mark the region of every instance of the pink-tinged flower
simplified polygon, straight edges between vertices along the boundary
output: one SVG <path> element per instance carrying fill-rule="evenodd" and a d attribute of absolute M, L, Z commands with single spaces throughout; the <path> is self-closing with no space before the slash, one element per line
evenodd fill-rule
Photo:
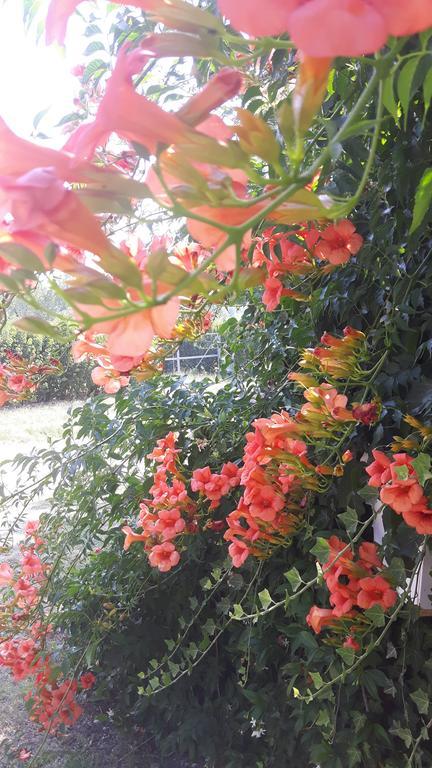
<path fill-rule="evenodd" d="M 97 167 L 87 162 L 79 162 L 70 154 L 39 145 L 18 136 L 9 128 L 2 118 L 0 118 L 0 175 L 20 177 L 38 168 L 51 169 L 59 179 L 70 182 L 97 183 L 114 189 L 125 190 L 125 184 L 129 186 L 130 180 L 117 173 L 113 173 L 104 168 Z"/>
<path fill-rule="evenodd" d="M 384 453 L 378 450 L 373 450 L 372 454 L 375 460 L 365 469 L 370 478 L 367 484 L 373 487 L 380 487 L 390 480 L 390 471 L 391 459 L 387 457 Z"/>
<path fill-rule="evenodd" d="M 318 635 L 324 628 L 336 623 L 336 619 L 332 609 L 324 609 L 316 606 L 312 606 L 306 618 L 307 625 Z"/>
<path fill-rule="evenodd" d="M 91 689 L 94 685 L 96 681 L 96 677 L 93 673 L 89 671 L 89 672 L 85 673 L 80 677 L 80 681 L 79 681 L 82 688 L 82 689 L 87 690 Z"/>
<path fill-rule="evenodd" d="M 29 551 L 24 551 L 20 563 L 21 561 L 22 570 L 25 575 L 31 575 L 43 572 L 43 565 L 39 557 L 31 550 L 27 550 Z"/>
<path fill-rule="evenodd" d="M 124 526 L 122 529 L 122 533 L 124 533 L 126 538 L 125 539 L 123 547 L 126 552 L 131 545 L 136 542 L 143 542 L 147 540 L 147 534 L 138 534 L 134 532 L 129 526 Z"/>
<path fill-rule="evenodd" d="M 14 392 L 19 393 L 23 392 L 30 384 L 30 382 L 25 375 L 21 374 L 17 374 L 9 377 L 7 383 L 8 388 Z"/>
<path fill-rule="evenodd" d="M 162 572 L 168 572 L 179 563 L 180 555 L 171 542 L 166 542 L 156 545 L 152 548 L 149 555 L 149 562 L 152 567 L 157 567 Z"/>
<path fill-rule="evenodd" d="M 24 748 L 20 750 L 18 754 L 18 759 L 24 762 L 25 761 L 26 761 L 31 757 L 32 753 Z"/>
<path fill-rule="evenodd" d="M 379 9 L 387 0 L 326 0 L 292 0 L 287 3 L 291 8 L 287 28 L 296 46 L 306 54 L 313 57 L 358 56 L 379 50 L 384 44 L 389 34 L 387 23 Z M 281 0 L 281 4 L 287 4 Z"/>
<path fill-rule="evenodd" d="M 275 310 L 279 306 L 283 292 L 283 284 L 277 277 L 270 277 L 266 279 L 264 286 L 264 291 L 262 299 L 267 311 L 270 312 Z"/>
<path fill-rule="evenodd" d="M 65 37 L 69 18 L 80 4 L 83 0 L 51 0 L 48 10 L 46 22 L 46 41 L 48 45 L 55 42 L 63 45 Z M 111 0 L 115 3 L 136 7 L 146 11 L 152 11 L 162 4 L 160 0 Z"/>
<path fill-rule="evenodd" d="M 353 224 L 349 220 L 344 220 L 336 224 L 331 225 L 321 232 L 321 239 L 316 246 L 314 252 L 317 257 L 326 261 L 335 266 L 347 263 L 352 255 L 356 255 L 363 245 L 363 238 L 357 233 Z"/>
<path fill-rule="evenodd" d="M 84 64 L 80 64 L 82 65 L 76 65 L 70 69 L 71 73 L 71 74 L 76 77 L 81 78 L 84 73 L 86 68 Z"/>
<path fill-rule="evenodd" d="M 296 46 L 310 57 L 358 56 L 380 50 L 389 35 L 400 36 L 414 34 L 432 26 L 432 9 L 430 0 L 354 0 L 269 0 L 264 11 L 258 0 L 218 0 L 219 9 L 237 29 L 256 37 L 289 33 Z"/>
<path fill-rule="evenodd" d="M 5 586 L 11 584 L 14 578 L 14 573 L 10 565 L 6 563 L 2 563 L 0 566 L 0 586 Z"/>
<path fill-rule="evenodd" d="M 367 609 L 375 605 L 379 605 L 385 610 L 392 607 L 395 603 L 397 599 L 397 593 L 383 577 L 379 576 L 367 577 L 359 581 L 360 591 L 357 597 L 357 603 L 360 608 Z"/>
<path fill-rule="evenodd" d="M 95 332 L 107 334 L 107 347 L 112 360 L 116 360 L 116 356 L 133 358 L 142 357 L 148 350 L 154 337 L 170 338 L 176 323 L 180 306 L 180 301 L 176 296 L 165 304 L 149 309 L 145 309 L 115 320 L 105 319 L 106 311 L 105 307 L 94 305 L 85 305 L 84 310 L 95 319 L 99 318 L 93 326 Z M 110 304 L 111 309 L 115 309 L 118 305 L 113 300 Z"/>
<path fill-rule="evenodd" d="M 250 550 L 246 543 L 238 539 L 234 538 L 228 549 L 229 554 L 231 558 L 233 566 L 237 568 L 241 567 L 244 563 L 250 554 Z"/>
<path fill-rule="evenodd" d="M 38 597 L 38 591 L 37 587 L 32 584 L 26 579 L 24 577 L 20 577 L 15 583 L 13 587 L 17 599 L 17 603 L 19 607 L 24 607 L 29 606 L 35 603 Z"/>
<path fill-rule="evenodd" d="M 10 230 L 12 234 L 17 233 L 34 232 L 55 242 L 90 251 L 101 256 L 111 252 L 112 246 L 104 234 L 97 220 L 74 192 L 66 188 L 52 168 L 36 168 L 18 178 L 0 176 L 0 214 L 10 214 L 13 218 Z"/>
<path fill-rule="evenodd" d="M 242 84 L 242 77 L 238 70 L 227 68 L 223 68 L 214 76 L 209 81 L 197 94 L 191 97 L 188 101 L 176 114 L 183 122 L 193 127 L 199 125 L 205 121 L 213 110 L 217 108 L 236 95 L 240 91 Z"/>
<path fill-rule="evenodd" d="M 108 394 L 115 394 L 120 391 L 121 388 L 127 386 L 130 380 L 128 376 L 121 375 L 120 372 L 110 367 L 99 366 L 92 370 L 91 375 L 93 383 L 104 388 L 104 391 Z"/>
<path fill-rule="evenodd" d="M 226 462 L 222 467 L 221 471 L 221 475 L 227 480 L 230 487 L 233 488 L 239 485 L 240 481 L 240 476 L 241 472 L 238 466 L 232 462 Z"/>
<path fill-rule="evenodd" d="M 305 55 L 299 51 L 300 65 L 295 87 L 292 93 L 292 106 L 295 129 L 299 135 L 303 135 L 311 124 L 314 117 L 322 103 L 327 92 L 328 80 L 332 64 L 332 57 L 320 58 Z"/>
<path fill-rule="evenodd" d="M 114 70 L 107 83 L 105 93 L 101 101 L 94 121 L 80 126 L 70 137 L 65 146 L 66 150 L 72 152 L 77 158 L 88 159 L 92 157 L 97 147 L 103 145 L 113 131 L 124 139 L 144 145 L 151 154 L 155 154 L 158 145 L 169 145 L 175 143 L 186 136 L 189 129 L 176 115 L 166 112 L 154 102 L 136 93 L 131 76 L 141 71 L 148 58 L 140 49 L 128 50 L 127 46 L 120 50 Z"/>
<path fill-rule="evenodd" d="M 368 402 L 370 403 L 358 404 L 353 404 L 352 413 L 354 418 L 361 423 L 367 426 L 372 426 L 370 425 L 375 424 L 379 417 L 379 405 L 375 402 Z"/>
<path fill-rule="evenodd" d="M 360 562 L 361 566 L 368 570 L 372 570 L 372 568 L 382 569 L 383 565 L 381 560 L 378 555 L 378 550 L 377 545 L 371 542 L 364 542 L 360 545 L 359 550 Z"/>
<path fill-rule="evenodd" d="M 185 520 L 181 516 L 179 509 L 173 508 L 175 509 L 166 509 L 158 511 L 158 519 L 155 525 L 155 531 L 161 535 L 163 541 L 170 541 L 180 534 L 185 530 L 186 526 Z"/>
<path fill-rule="evenodd" d="M 422 488 L 414 477 L 406 480 L 398 480 L 390 485 L 385 486 L 381 489 L 380 498 L 382 502 L 390 507 L 398 514 L 410 512 L 414 508 L 425 500 Z"/>
<path fill-rule="evenodd" d="M 260 520 L 269 521 L 273 521 L 278 513 L 285 507 L 285 500 L 282 494 L 275 489 L 273 485 L 270 485 L 265 475 L 261 478 L 255 480 L 255 475 L 261 474 L 260 469 L 257 472 L 253 471 L 246 482 L 246 488 L 244 496 L 244 501 L 249 507 L 249 512 L 251 516 Z"/>
<path fill-rule="evenodd" d="M 288 30 L 288 21 L 290 12 L 295 5 L 294 0 L 267 0 L 265 8 L 256 0 L 218 0 L 219 11 L 228 19 L 232 26 L 239 30 L 248 34 L 253 37 L 275 35 L 282 34 Z"/>
<path fill-rule="evenodd" d="M 259 207 L 255 205 L 248 208 L 206 206 L 197 207 L 193 209 L 196 214 L 222 224 L 233 226 L 241 225 L 259 211 Z M 193 239 L 197 241 L 206 249 L 218 249 L 222 247 L 227 238 L 227 234 L 217 227 L 192 219 L 188 219 L 187 224 L 189 233 Z M 217 266 L 222 270 L 228 272 L 235 269 L 237 261 L 237 251 L 235 245 L 228 245 L 216 259 Z M 241 246 L 243 248 L 248 248 L 252 241 L 251 232 L 245 232 Z"/>
<path fill-rule="evenodd" d="M 388 0 L 384 2 L 381 0 L 373 0 L 373 3 L 383 16 L 387 22 L 389 34 L 397 37 L 400 36 L 411 35 L 426 29 L 432 27 L 432 5 L 430 0 L 411 0 L 408 2 L 405 0 Z"/>
<path fill-rule="evenodd" d="M 40 524 L 40 523 L 39 519 L 35 520 L 32 520 L 27 522 L 25 526 L 25 534 L 28 536 L 34 536 L 37 532 L 39 528 Z"/>
<path fill-rule="evenodd" d="M 108 353 L 107 348 L 94 340 L 94 334 L 91 332 L 86 332 L 78 337 L 76 341 L 73 342 L 71 350 L 73 359 L 76 362 L 80 362 L 87 358 L 88 356 L 97 358 L 98 356 L 105 357 Z"/>

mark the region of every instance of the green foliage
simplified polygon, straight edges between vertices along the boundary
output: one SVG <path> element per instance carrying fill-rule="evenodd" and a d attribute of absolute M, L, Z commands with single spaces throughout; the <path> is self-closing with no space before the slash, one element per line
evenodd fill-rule
<path fill-rule="evenodd" d="M 53 359 L 59 360 L 64 368 L 61 375 L 47 377 L 39 386 L 32 397 L 30 402 L 48 402 L 58 400 L 72 400 L 85 399 L 94 389 L 90 376 L 91 369 L 87 363 L 74 363 L 71 354 L 71 343 L 55 340 L 47 336 L 34 336 L 19 330 L 12 326 L 3 330 L 0 336 L 0 359 L 4 358 L 6 351 L 11 350 L 33 363 L 42 365 Z"/>
<path fill-rule="evenodd" d="M 322 171 L 318 189 L 340 198 L 357 194 L 370 153 L 365 137 L 378 125 L 379 133 L 374 163 L 352 218 L 366 242 L 356 259 L 321 279 L 302 277 L 302 289 L 312 300 L 302 306 L 286 298 L 277 312 L 265 313 L 258 292 L 249 292 L 240 315 L 222 325 L 223 346 L 220 378 L 187 383 L 167 377 L 119 392 L 114 401 L 99 394 L 74 412 L 64 432 L 64 452 L 41 451 L 38 458 L 17 458 L 21 481 L 20 500 L 24 504 L 34 492 L 27 479 L 52 488 L 52 513 L 43 520 L 48 559 L 56 564 L 45 594 L 52 622 L 60 629 L 71 670 L 82 655 L 97 674 L 96 699 L 110 702 L 117 719 L 128 727 L 144 727 L 167 767 L 174 756 L 216 768 L 278 768 L 282 766 L 340 768 L 375 766 L 382 768 L 427 768 L 432 764 L 428 694 L 432 685 L 432 635 L 429 624 L 407 600 L 388 615 L 377 605 L 365 612 L 367 630 L 362 651 L 338 647 L 331 636 L 317 638 L 304 622 L 312 603 L 327 605 L 321 564 L 329 558 L 328 538 L 335 533 L 346 541 L 373 538 L 369 521 L 378 490 L 366 487 L 365 456 L 412 431 L 402 418 L 408 412 L 430 425 L 432 410 L 432 237 L 428 219 L 431 129 L 421 76 L 429 61 L 428 40 L 409 41 L 393 71 L 385 74 L 383 102 L 389 114 L 379 126 L 373 105 L 368 102 Z M 165 576 L 151 569 L 139 545 L 124 554 L 121 526 L 135 522 L 140 501 L 147 496 L 152 480 L 145 456 L 169 430 L 179 431 L 183 462 L 188 472 L 208 464 L 217 470 L 223 462 L 240 460 L 246 432 L 255 418 L 297 406 L 301 396 L 287 379 L 302 347 L 316 345 L 323 331 L 338 332 L 348 323 L 366 332 L 371 364 L 365 384 L 382 403 L 382 417 L 377 427 L 357 427 L 349 444 L 354 456 L 343 476 L 329 482 L 327 492 L 314 500 L 305 529 L 267 560 L 248 559 L 241 570 L 232 571 L 222 536 L 206 531 L 193 537 L 178 567 Z M 319 117 L 322 135 L 335 136 L 371 74 L 369 62 L 340 63 L 332 73 L 330 95 Z M 293 69 L 293 52 L 277 50 L 270 75 L 266 54 L 257 65 L 258 74 L 243 96 L 244 104 L 272 124 L 285 94 L 285 84 Z M 387 576 L 404 590 L 423 541 L 390 510 L 384 512 Z M 115 43 L 136 39 L 142 31 L 141 21 L 133 16 L 125 26 L 117 25 Z M 170 101 L 180 74 L 170 70 L 169 85 L 158 88 L 157 97 Z M 421 453 L 415 465 L 423 484 L 430 479 L 428 454 Z M 92 60 L 86 71 L 96 81 L 104 72 L 101 64 Z M 223 502 L 221 517 L 231 511 L 230 502 Z M 320 142 L 307 148 L 312 156 L 319 152 Z M 88 37 L 98 37 L 100 30 L 95 24 Z M 204 76 L 209 70 L 206 62 L 197 71 Z M 87 50 L 100 56 L 99 44 Z M 37 482 L 44 467 L 49 477 Z"/>

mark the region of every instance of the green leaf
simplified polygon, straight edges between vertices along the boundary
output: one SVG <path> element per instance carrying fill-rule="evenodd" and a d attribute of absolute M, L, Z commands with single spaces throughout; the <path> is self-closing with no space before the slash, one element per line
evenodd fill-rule
<path fill-rule="evenodd" d="M 413 82 L 419 62 L 419 58 L 413 58 L 406 63 L 401 70 L 398 80 L 397 89 L 399 98 L 404 115 L 405 128 L 406 128 L 409 106 L 413 93 Z"/>
<path fill-rule="evenodd" d="M 380 605 L 376 604 L 370 608 L 365 611 L 365 616 L 372 622 L 374 626 L 379 627 L 383 627 L 385 623 L 385 615 L 383 610 Z"/>
<path fill-rule="evenodd" d="M 396 475 L 399 480 L 404 481 L 408 480 L 409 476 L 409 470 L 407 465 L 403 465 L 399 466 L 393 467 Z"/>
<path fill-rule="evenodd" d="M 85 57 L 86 56 L 90 55 L 95 52 L 105 50 L 104 46 L 101 42 L 97 41 L 92 41 L 87 47 L 84 52 Z"/>
<path fill-rule="evenodd" d="M 13 278 L 4 274 L 0 274 L 0 286 L 4 287 L 8 291 L 12 293 L 17 293 L 21 290 L 21 286 L 19 282 Z"/>
<path fill-rule="evenodd" d="M 354 768 L 362 762 L 362 755 L 360 751 L 355 747 L 351 746 L 347 748 L 348 764 L 347 768 Z"/>
<path fill-rule="evenodd" d="M 8 261 L 31 271 L 43 272 L 47 270 L 40 259 L 29 249 L 15 243 L 5 243 L 0 245 L 0 252 L 5 258 Z"/>
<path fill-rule="evenodd" d="M 423 97 L 425 110 L 424 121 L 429 110 L 432 99 L 432 68 L 428 70 L 428 71 L 425 77 L 423 85 Z"/>
<path fill-rule="evenodd" d="M 358 517 L 356 511 L 352 508 L 348 507 L 346 512 L 338 515 L 339 520 L 341 521 L 345 528 L 349 533 L 354 533 L 357 527 L 358 523 Z"/>
<path fill-rule="evenodd" d="M 330 548 L 327 539 L 321 538 L 323 537 L 318 537 L 314 546 L 311 550 L 311 554 L 315 556 L 320 563 L 324 563 L 328 561 L 330 552 Z"/>
<path fill-rule="evenodd" d="M 316 720 L 315 724 L 318 726 L 324 726 L 324 727 L 330 724 L 330 718 L 329 713 L 327 709 L 321 709 L 319 712 L 318 717 Z"/>
<path fill-rule="evenodd" d="M 265 589 L 258 593 L 258 597 L 260 601 L 262 608 L 265 609 L 269 607 L 272 603 L 273 601 L 268 589 Z"/>
<path fill-rule="evenodd" d="M 406 747 L 409 748 L 412 743 L 412 735 L 409 729 L 397 727 L 395 728 L 391 728 L 389 731 L 390 734 L 397 736 L 404 742 Z"/>
<path fill-rule="evenodd" d="M 107 70 L 107 64 L 101 59 L 95 59 L 90 62 L 86 68 L 82 77 L 82 81 L 85 85 L 93 77 L 97 74 L 101 74 Z"/>
<path fill-rule="evenodd" d="M 35 334 L 39 334 L 51 337 L 55 339 L 64 341 L 65 337 L 63 332 L 60 331 L 57 327 L 38 317 L 32 316 L 27 316 L 14 322 L 15 326 L 28 333 Z"/>
<path fill-rule="evenodd" d="M 244 612 L 243 607 L 239 604 L 234 604 L 233 609 L 232 616 L 237 619 L 241 619 L 244 614 Z"/>
<path fill-rule="evenodd" d="M 394 92 L 394 76 L 390 75 L 384 82 L 383 87 L 383 101 L 384 105 L 387 110 L 393 117 L 396 122 L 398 118 L 398 108 Z"/>
<path fill-rule="evenodd" d="M 366 486 L 357 491 L 357 495 L 369 503 L 377 500 L 378 496 L 378 491 L 376 488 L 366 485 Z"/>
<path fill-rule="evenodd" d="M 342 659 L 347 666 L 351 666 L 353 664 L 355 656 L 354 648 L 347 647 L 347 648 L 342 647 L 336 649 L 336 652 Z"/>
<path fill-rule="evenodd" d="M 386 570 L 386 577 L 389 576 L 392 583 L 399 585 L 403 585 L 406 581 L 406 571 L 404 561 L 400 557 L 395 557 L 391 559 L 390 564 Z"/>
<path fill-rule="evenodd" d="M 310 677 L 312 678 L 314 685 L 316 689 L 321 689 L 324 684 L 324 682 L 320 674 L 321 673 L 318 673 L 310 672 Z"/>
<path fill-rule="evenodd" d="M 427 714 L 429 709 L 429 702 L 430 704 L 429 698 L 426 692 L 421 689 L 419 689 L 413 693 L 409 693 L 410 697 L 416 705 L 418 710 L 420 714 Z"/>
<path fill-rule="evenodd" d="M 212 618 L 208 618 L 206 622 L 203 626 L 203 630 L 210 636 L 213 636 L 215 633 L 217 628 L 215 623 L 213 619 Z"/>
<path fill-rule="evenodd" d="M 423 174 L 416 191 L 413 218 L 409 234 L 413 234 L 422 223 L 429 209 L 432 202 L 432 168 L 428 168 Z"/>
<path fill-rule="evenodd" d="M 168 666 L 173 676 L 175 677 L 179 674 L 180 670 L 180 666 L 170 660 L 168 660 Z"/>
<path fill-rule="evenodd" d="M 417 475 L 420 484 L 424 486 L 425 482 L 432 477 L 432 474 L 430 470 L 431 466 L 431 457 L 427 454 L 421 453 L 412 461 L 412 465 Z"/>
<path fill-rule="evenodd" d="M 297 590 L 303 582 L 301 577 L 297 568 L 294 567 L 288 571 L 284 572 L 284 577 L 288 580 L 292 588 L 293 592 L 296 592 Z"/>

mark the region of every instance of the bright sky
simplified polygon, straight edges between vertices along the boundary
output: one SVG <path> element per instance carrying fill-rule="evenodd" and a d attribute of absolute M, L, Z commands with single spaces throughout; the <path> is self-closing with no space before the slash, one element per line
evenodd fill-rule
<path fill-rule="evenodd" d="M 49 108 L 49 112 L 38 127 L 50 135 L 56 122 L 64 115 L 73 110 L 73 100 L 78 87 L 77 80 L 71 75 L 70 70 L 73 65 L 81 63 L 79 47 L 75 48 L 75 57 L 70 45 L 67 52 L 56 46 L 46 47 L 41 39 L 37 44 L 35 32 L 25 30 L 22 18 L 23 11 L 21 0 L 4 0 L 0 5 L 0 114 L 10 126 L 19 134 L 28 137 L 33 133 L 33 118 L 41 111 Z"/>

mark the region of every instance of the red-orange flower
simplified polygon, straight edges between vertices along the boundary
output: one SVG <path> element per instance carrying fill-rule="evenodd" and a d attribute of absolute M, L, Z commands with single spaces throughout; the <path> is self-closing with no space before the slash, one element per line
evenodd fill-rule
<path fill-rule="evenodd" d="M 320 608 L 316 606 L 312 606 L 306 618 L 306 622 L 313 630 L 318 635 L 323 629 L 336 623 L 336 618 L 332 609 L 328 609 Z"/>
<path fill-rule="evenodd" d="M 399 514 L 409 512 L 424 499 L 423 489 L 414 477 L 406 480 L 398 480 L 390 485 L 385 486 L 381 489 L 380 496 L 381 501 L 389 506 Z"/>
<path fill-rule="evenodd" d="M 363 245 L 363 238 L 357 233 L 353 224 L 347 220 L 343 220 L 336 224 L 329 226 L 321 232 L 321 239 L 315 247 L 315 255 L 335 266 L 347 263 L 352 255 L 356 255 Z"/>
<path fill-rule="evenodd" d="M 381 451 L 377 450 L 373 450 L 372 453 L 374 460 L 370 465 L 366 467 L 366 471 L 370 478 L 367 484 L 373 487 L 381 487 L 391 478 L 390 469 L 391 460 Z"/>
<path fill-rule="evenodd" d="M 393 606 L 397 599 L 397 593 L 384 578 L 378 575 L 373 577 L 367 577 L 359 581 L 360 591 L 357 597 L 357 603 L 360 608 L 367 609 L 375 605 L 379 605 L 385 610 Z"/>
<path fill-rule="evenodd" d="M 233 566 L 237 568 L 241 567 L 250 554 L 250 550 L 246 543 L 236 538 L 234 538 L 228 549 L 229 554 L 232 560 Z"/>
<path fill-rule="evenodd" d="M 406 524 L 415 529 L 420 535 L 428 535 L 432 534 L 432 510 L 428 508 L 426 500 L 425 498 L 417 504 L 411 507 L 411 509 L 402 513 L 403 518 Z"/>
<path fill-rule="evenodd" d="M 180 555 L 171 542 L 166 542 L 154 546 L 149 553 L 149 562 L 152 567 L 157 567 L 162 572 L 167 572 L 177 565 L 180 559 Z"/>
<path fill-rule="evenodd" d="M 94 685 L 96 679 L 95 675 L 91 672 L 90 671 L 88 672 L 83 674 L 80 678 L 80 682 L 82 689 L 87 690 L 91 689 Z"/>

